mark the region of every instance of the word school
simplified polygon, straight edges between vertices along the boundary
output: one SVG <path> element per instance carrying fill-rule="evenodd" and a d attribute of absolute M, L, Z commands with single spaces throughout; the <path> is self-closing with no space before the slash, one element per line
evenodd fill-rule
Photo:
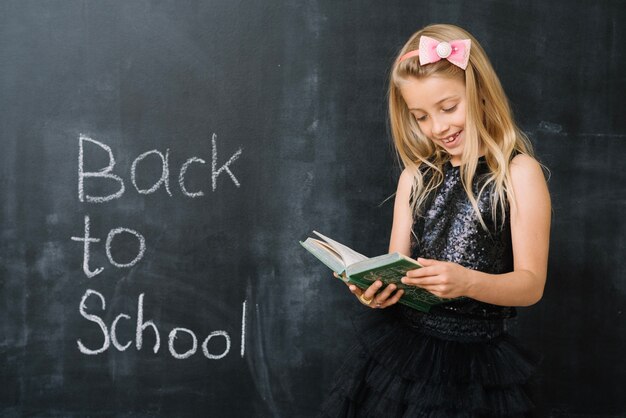
<path fill-rule="evenodd" d="M 79 307 L 79 312 L 85 319 L 98 325 L 103 337 L 102 346 L 95 348 L 89 348 L 81 339 L 77 339 L 78 350 L 82 353 L 88 355 L 97 355 L 107 351 L 111 344 L 120 352 L 127 350 L 131 345 L 133 341 L 128 341 L 123 344 L 117 339 L 117 328 L 119 321 L 123 319 L 127 321 L 131 320 L 131 316 L 124 313 L 118 314 L 112 322 L 109 328 L 101 317 L 92 313 L 88 313 L 86 303 L 89 298 L 94 297 L 99 299 L 102 311 L 106 311 L 106 301 L 104 296 L 98 291 L 91 289 L 87 289 L 82 298 Z M 187 328 L 175 327 L 168 334 L 168 351 L 176 359 L 187 359 L 196 353 L 198 348 L 198 340 L 195 332 Z M 208 334 L 201 344 L 202 352 L 207 359 L 218 360 L 227 356 L 231 350 L 231 338 L 228 332 L 224 330 L 215 330 Z M 140 293 L 137 304 L 135 347 L 138 351 L 142 349 L 144 332 L 151 327 L 155 337 L 155 343 L 151 350 L 156 354 L 160 350 L 161 340 L 159 329 L 153 320 L 144 320 L 144 293 Z M 240 356 L 244 358 L 246 341 L 246 308 L 247 300 L 242 303 L 241 323 Z M 181 335 L 186 335 L 185 339 L 189 348 L 185 351 L 175 347 L 175 342 Z M 210 348 L 209 346 L 210 340 L 215 340 Z M 216 349 L 215 345 L 224 347 Z M 220 339 L 224 344 L 219 344 Z"/>

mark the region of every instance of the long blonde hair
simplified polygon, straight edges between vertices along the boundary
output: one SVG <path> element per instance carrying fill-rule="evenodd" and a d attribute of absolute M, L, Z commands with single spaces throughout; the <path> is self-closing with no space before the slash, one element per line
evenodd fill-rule
<path fill-rule="evenodd" d="M 410 112 L 400 92 L 401 83 L 412 77 L 419 79 L 433 75 L 464 80 L 467 103 L 466 107 L 465 142 L 461 159 L 460 174 L 465 191 L 483 227 L 487 228 L 478 208 L 477 199 L 492 184 L 490 198 L 494 225 L 505 221 L 507 206 L 507 194 L 515 202 L 510 175 L 510 161 L 515 154 L 521 153 L 533 156 L 530 140 L 515 124 L 507 98 L 499 80 L 483 48 L 471 34 L 459 27 L 447 24 L 435 24 L 427 26 L 413 34 L 395 58 L 390 74 L 388 94 L 390 127 L 397 155 L 403 166 L 413 174 L 414 182 L 411 194 L 411 206 L 414 216 L 421 216 L 420 208 L 430 193 L 443 182 L 443 167 L 450 159 L 446 151 L 427 138 L 421 131 L 415 119 Z M 456 39 L 471 39 L 471 46 L 468 66 L 464 70 L 443 59 L 437 62 L 421 66 L 417 57 L 396 63 L 397 58 L 418 48 L 421 35 L 429 36 L 440 41 L 450 41 Z M 481 143 L 485 153 L 485 160 L 489 169 L 489 174 L 476 197 L 472 189 L 472 181 L 477 169 Z"/>

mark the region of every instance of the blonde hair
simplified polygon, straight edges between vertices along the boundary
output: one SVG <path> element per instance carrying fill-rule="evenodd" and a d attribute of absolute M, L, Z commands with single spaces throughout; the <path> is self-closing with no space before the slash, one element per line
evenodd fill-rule
<path fill-rule="evenodd" d="M 388 92 L 390 128 L 397 155 L 402 164 L 413 176 L 414 182 L 411 194 L 411 209 L 415 216 L 421 216 L 420 208 L 427 198 L 443 181 L 443 166 L 451 159 L 445 150 L 428 139 L 421 131 L 417 122 L 410 112 L 400 92 L 400 84 L 410 78 L 422 78 L 434 75 L 463 80 L 465 84 L 466 100 L 465 144 L 461 158 L 460 174 L 464 188 L 483 228 L 487 228 L 478 208 L 477 199 L 491 185 L 490 197 L 494 226 L 499 214 L 500 224 L 504 222 L 508 205 L 507 193 L 515 203 L 510 175 L 510 161 L 517 152 L 533 156 L 532 146 L 528 138 L 515 124 L 507 98 L 499 80 L 483 48 L 471 34 L 457 26 L 445 24 L 436 24 L 427 26 L 413 34 L 398 54 L 391 69 Z M 396 62 L 397 58 L 418 48 L 421 35 L 429 36 L 440 41 L 450 41 L 456 39 L 471 39 L 471 46 L 468 66 L 464 70 L 443 59 L 437 62 L 421 66 L 417 57 Z M 476 197 L 472 189 L 472 181 L 476 171 L 482 144 L 489 172 Z"/>

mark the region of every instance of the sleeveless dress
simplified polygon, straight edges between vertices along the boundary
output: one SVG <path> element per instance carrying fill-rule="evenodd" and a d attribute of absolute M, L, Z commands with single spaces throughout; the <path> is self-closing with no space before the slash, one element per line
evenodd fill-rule
<path fill-rule="evenodd" d="M 336 374 L 328 395 L 321 407 L 320 417 L 522 417 L 531 416 L 533 405 L 530 394 L 530 387 L 538 361 L 537 355 L 524 349 L 517 339 L 507 333 L 507 320 L 516 316 L 515 308 L 492 305 L 468 298 L 461 298 L 432 308 L 428 314 L 397 304 L 385 309 L 362 308 L 352 319 L 357 335 L 357 344 L 345 355 L 346 361 Z M 462 185 L 459 168 L 447 163 L 444 167 L 444 181 L 425 203 L 420 217 L 416 217 L 413 227 L 416 237 L 411 238 L 411 256 L 454 262 L 468 268 L 495 274 L 513 271 L 511 235 L 508 213 L 504 224 L 492 217 L 488 190 L 483 192 L 478 202 L 479 209 L 490 233 L 484 230 L 478 219 Z M 476 197 L 489 169 L 481 156 L 472 187 Z"/>

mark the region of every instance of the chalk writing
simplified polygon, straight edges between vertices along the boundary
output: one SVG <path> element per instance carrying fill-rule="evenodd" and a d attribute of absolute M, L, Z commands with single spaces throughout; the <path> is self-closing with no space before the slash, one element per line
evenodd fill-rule
<path fill-rule="evenodd" d="M 139 352 L 143 345 L 143 334 L 144 330 L 148 327 L 152 327 L 155 334 L 155 343 L 153 347 L 153 351 L 155 354 L 158 352 L 160 345 L 160 336 L 157 328 L 153 320 L 151 320 L 144 322 L 143 319 L 143 305 L 144 293 L 141 293 L 138 298 L 137 312 L 136 333 L 136 348 Z"/>
<path fill-rule="evenodd" d="M 110 230 L 107 236 L 105 247 L 107 257 L 110 263 L 119 268 L 126 268 L 131 267 L 137 263 L 143 256 L 146 249 L 145 238 L 137 231 L 127 228 L 120 227 Z M 111 251 L 114 237 L 122 233 L 127 233 L 135 236 L 139 242 L 139 249 L 134 259 L 127 263 L 119 263 L 113 259 Z M 92 238 L 90 235 L 90 219 L 88 215 L 85 215 L 84 226 L 84 237 L 70 237 L 74 241 L 83 241 L 83 271 L 87 277 L 91 278 L 101 273 L 104 268 L 100 267 L 92 271 L 89 266 L 90 254 L 90 243 L 95 243 L 100 242 L 100 238 Z"/>
<path fill-rule="evenodd" d="M 129 320 L 132 318 L 130 316 L 122 313 L 117 316 L 112 323 L 110 333 L 111 341 L 115 348 L 120 351 L 125 351 L 132 343 L 132 341 L 128 341 L 123 347 L 118 341 L 116 331 L 118 321 L 123 318 Z"/>
<path fill-rule="evenodd" d="M 106 251 L 107 257 L 110 263 L 119 268 L 131 267 L 137 263 L 143 256 L 145 252 L 146 247 L 145 242 L 145 238 L 139 233 L 131 229 L 121 227 L 113 229 L 108 233 L 105 247 Z M 114 260 L 111 253 L 111 249 L 113 238 L 117 235 L 124 232 L 133 235 L 139 240 L 139 249 L 137 254 L 133 260 L 127 263 L 119 263 Z"/>
<path fill-rule="evenodd" d="M 96 269 L 92 271 L 89 267 L 90 251 L 90 243 L 94 242 L 99 242 L 100 239 L 90 237 L 90 221 L 89 216 L 85 216 L 84 221 L 84 237 L 71 237 L 72 240 L 77 241 L 84 241 L 83 261 L 82 265 L 84 274 L 89 278 L 94 277 L 103 271 L 102 267 Z"/>
<path fill-rule="evenodd" d="M 104 338 L 102 346 L 98 349 L 87 349 L 79 338 L 77 341 L 78 347 L 81 352 L 88 355 L 94 355 L 99 354 L 105 351 L 109 348 L 110 341 L 106 326 L 103 320 L 99 316 L 86 313 L 86 306 L 85 304 L 88 297 L 92 294 L 98 296 L 101 302 L 102 310 L 106 310 L 106 302 L 104 296 L 98 292 L 87 288 L 87 290 L 81 299 L 79 307 L 79 311 L 82 316 L 88 320 L 97 323 L 101 330 Z"/>
<path fill-rule="evenodd" d="M 197 339 L 195 334 L 191 330 L 184 328 L 175 328 L 170 331 L 168 345 L 169 351 L 172 356 L 177 359 L 185 359 L 196 353 L 197 348 Z M 179 332 L 184 332 L 190 335 L 192 339 L 192 347 L 187 351 L 181 354 L 176 352 L 174 348 L 174 340 L 178 337 L 175 335 Z"/>
<path fill-rule="evenodd" d="M 185 162 L 181 167 L 179 178 L 179 185 L 182 193 L 189 197 L 193 198 L 200 197 L 204 195 L 204 191 L 191 192 L 187 191 L 184 180 L 184 177 L 189 166 L 190 165 L 195 162 L 203 164 L 207 163 L 203 159 L 195 157 L 192 157 Z"/>
<path fill-rule="evenodd" d="M 111 146 L 82 134 L 79 137 L 78 178 L 78 197 L 80 202 L 97 203 L 102 203 L 121 198 L 126 190 L 123 178 L 112 172 L 116 163 Z M 170 187 L 170 149 L 168 148 L 164 154 L 158 150 L 154 149 L 142 153 L 133 160 L 130 171 L 131 182 L 138 193 L 146 195 L 154 193 L 163 186 L 169 196 L 173 196 Z M 211 188 L 214 193 L 218 189 L 217 181 L 221 173 L 226 173 L 236 187 L 240 187 L 241 184 L 231 169 L 231 165 L 242 155 L 241 147 L 222 165 L 218 166 L 217 136 L 214 132 L 211 139 Z M 139 163 L 151 154 L 159 157 L 161 164 L 161 174 L 158 180 L 149 188 L 142 188 L 138 185 L 137 178 Z M 105 167 L 95 171 L 85 171 L 85 145 L 89 143 L 107 152 L 108 163 Z M 85 179 L 101 179 L 112 180 L 117 183 L 119 188 L 116 192 L 102 196 L 94 196 L 85 192 Z M 185 184 L 185 176 L 190 165 L 194 163 L 207 164 L 204 159 L 194 156 L 185 161 L 179 170 L 178 183 L 182 194 L 187 197 L 194 198 L 205 196 L 202 190 L 192 192 L 188 191 Z"/>
<path fill-rule="evenodd" d="M 102 203 L 121 198 L 126 190 L 123 178 L 113 172 L 116 163 L 111 146 L 82 134 L 79 137 L 78 177 L 78 197 L 80 202 L 95 203 Z M 117 334 L 118 326 L 128 325 L 132 318 L 129 314 L 119 313 L 113 320 L 109 329 L 102 317 L 110 318 L 111 315 L 98 315 L 87 310 L 87 299 L 92 298 L 99 300 L 101 311 L 106 312 L 106 300 L 102 293 L 92 289 L 87 289 L 81 299 L 79 306 L 79 314 L 89 322 L 96 324 L 102 336 L 102 342 L 100 346 L 85 343 L 81 338 L 76 340 L 79 351 L 84 354 L 92 356 L 106 352 L 112 345 L 116 350 L 123 352 L 130 348 L 133 341 L 120 342 Z M 170 179 L 170 148 L 163 153 L 156 149 L 149 150 L 136 157 L 131 164 L 130 173 L 131 182 L 137 192 L 142 195 L 153 194 L 163 186 L 168 196 L 172 196 L 169 183 Z M 146 238 L 136 230 L 124 227 L 117 227 L 108 232 L 105 244 L 105 252 L 110 264 L 118 268 L 128 268 L 137 264 L 144 256 L 146 249 Z M 167 350 L 173 358 L 182 360 L 193 356 L 198 350 L 198 338 L 192 329 L 181 327 L 173 327 L 168 334 Z M 137 351 L 142 350 L 145 332 L 154 333 L 153 353 L 157 355 L 161 346 L 161 336 L 158 326 L 153 319 L 144 320 L 144 293 L 140 293 L 137 300 L 135 331 L 135 347 Z M 218 360 L 227 356 L 231 350 L 231 336 L 226 330 L 213 330 L 203 341 L 201 345 L 202 353 L 207 359 Z M 211 136 L 211 186 L 213 193 L 217 188 L 217 181 L 221 173 L 226 173 L 236 187 L 240 187 L 240 183 L 230 167 L 242 154 L 241 147 L 223 164 L 218 167 L 217 134 Z M 83 257 L 82 268 L 84 273 L 89 279 L 101 274 L 105 267 L 90 268 L 90 258 L 93 244 L 99 243 L 101 239 L 90 235 L 90 215 L 84 215 L 84 232 L 82 236 L 72 236 L 70 240 L 83 242 Z M 116 237 L 122 234 L 132 235 L 138 243 L 138 248 L 132 260 L 124 263 L 114 259 L 112 249 Z M 161 164 L 161 173 L 150 187 L 139 187 L 137 175 L 143 161 L 150 156 L 157 156 Z M 206 165 L 206 161 L 199 157 L 193 156 L 185 161 L 179 169 L 178 182 L 182 194 L 190 199 L 205 196 L 204 190 L 189 191 L 185 182 L 185 175 L 192 164 Z M 85 148 L 86 144 L 106 152 L 108 162 L 105 167 L 92 171 L 85 171 Z M 113 193 L 101 196 L 85 193 L 85 179 L 97 179 L 116 182 L 117 190 Z M 243 300 L 241 312 L 241 333 L 240 356 L 244 358 L 246 342 L 247 301 Z"/>
<path fill-rule="evenodd" d="M 111 148 L 105 144 L 81 134 L 79 138 L 78 178 L 78 193 L 80 202 L 102 203 L 108 201 L 121 197 L 125 191 L 125 186 L 121 177 L 110 173 L 115 165 L 115 160 Z M 84 172 L 84 142 L 86 141 L 92 143 L 103 149 L 108 153 L 109 163 L 106 167 L 95 172 Z M 84 194 L 84 178 L 105 178 L 114 180 L 119 183 L 119 188 L 117 192 L 106 196 L 93 196 Z"/>
<path fill-rule="evenodd" d="M 87 289 L 82 298 L 79 307 L 79 312 L 85 319 L 98 325 L 103 338 L 102 346 L 95 348 L 88 348 L 81 339 L 77 340 L 78 349 L 82 353 L 88 355 L 96 355 L 106 352 L 112 343 L 114 348 L 121 352 L 127 350 L 133 342 L 131 340 L 122 346 L 117 337 L 117 326 L 120 319 L 131 320 L 130 314 L 121 313 L 115 317 L 109 330 L 103 319 L 96 314 L 88 313 L 86 303 L 88 298 L 94 296 L 99 299 L 102 311 L 106 311 L 106 301 L 104 296 L 98 291 L 91 289 Z M 191 329 L 180 327 L 175 327 L 168 333 L 168 351 L 175 359 L 187 359 L 196 353 L 198 341 L 195 333 Z M 230 334 L 224 330 L 216 330 L 209 333 L 201 345 L 203 354 L 207 359 L 218 360 L 227 356 L 231 349 L 231 341 Z M 155 333 L 155 343 L 152 348 L 154 354 L 158 353 L 160 346 L 160 332 L 154 320 L 144 321 L 144 292 L 138 296 L 137 307 L 137 314 L 135 344 L 137 351 L 143 350 L 143 335 L 145 330 L 149 328 Z M 178 352 L 174 346 L 180 333 L 188 334 L 191 338 L 191 346 L 186 352 Z M 240 352 L 242 357 L 245 351 L 245 346 L 246 300 L 242 303 L 241 342 Z M 215 338 L 223 338 L 225 346 L 222 352 L 216 353 L 209 352 L 209 342 Z"/>
<path fill-rule="evenodd" d="M 245 352 L 245 340 L 246 334 L 245 336 L 246 328 L 246 309 L 247 305 L 245 300 L 242 305 L 242 314 L 241 335 L 241 339 L 242 343 L 241 346 L 240 355 L 243 359 Z"/>
<path fill-rule="evenodd" d="M 224 331 L 213 331 L 204 341 L 202 345 L 203 352 L 206 357 L 210 359 L 214 359 L 217 360 L 222 358 L 226 356 L 230 351 L 231 343 L 229 335 Z M 208 344 L 211 339 L 219 336 L 223 337 L 225 340 L 226 346 L 224 350 L 221 354 L 211 354 L 208 349 Z M 243 349 L 243 342 L 242 344 L 242 351 Z"/>
<path fill-rule="evenodd" d="M 241 148 L 233 155 L 231 157 L 226 163 L 216 170 L 217 162 L 217 146 L 216 141 L 217 137 L 216 134 L 213 134 L 212 139 L 212 188 L 214 192 L 217 187 L 217 179 L 220 173 L 223 171 L 227 172 L 236 186 L 239 188 L 240 184 L 230 169 L 229 165 L 239 158 L 242 152 Z"/>
<path fill-rule="evenodd" d="M 173 196 L 169 188 L 169 149 L 166 150 L 166 154 L 165 157 L 162 153 L 155 149 L 146 152 L 138 156 L 133 162 L 131 166 L 131 180 L 136 190 L 142 194 L 149 194 L 155 192 L 163 183 L 168 194 L 168 195 Z M 162 164 L 162 171 L 160 179 L 149 189 L 140 189 L 136 181 L 136 168 L 138 163 L 150 154 L 156 154 L 161 158 Z"/>

